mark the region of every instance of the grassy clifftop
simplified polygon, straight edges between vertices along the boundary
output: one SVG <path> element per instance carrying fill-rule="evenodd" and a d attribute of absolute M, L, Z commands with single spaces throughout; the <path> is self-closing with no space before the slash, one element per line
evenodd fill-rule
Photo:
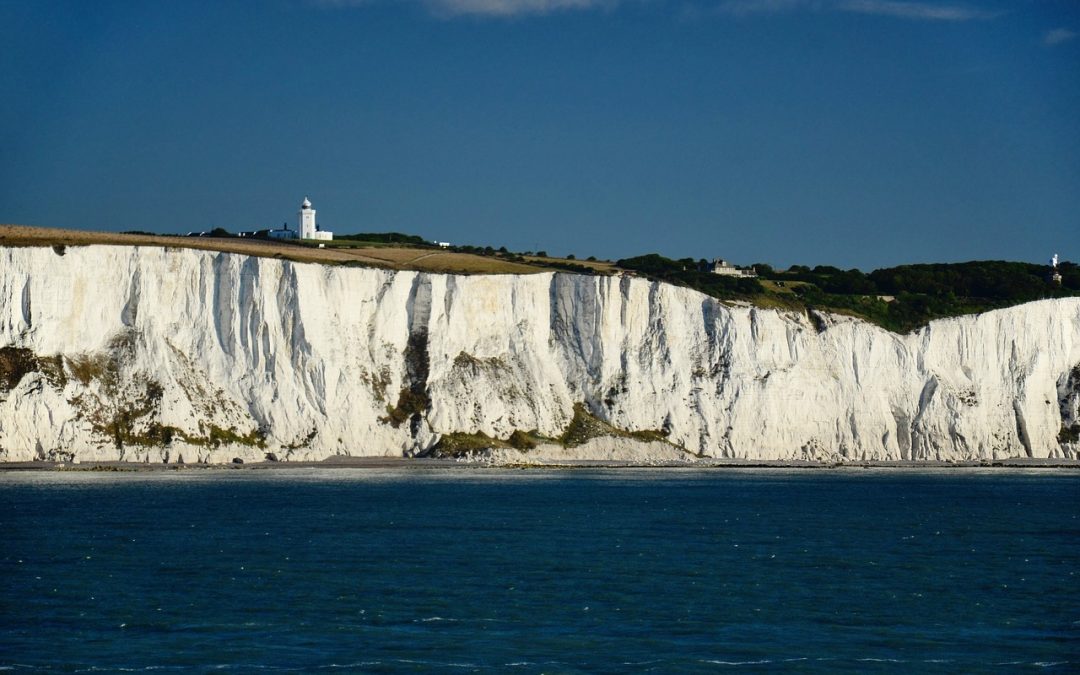
<path fill-rule="evenodd" d="M 544 264 L 543 258 L 524 258 L 499 255 L 485 255 L 426 246 L 355 240 L 337 240 L 321 248 L 311 243 L 276 241 L 248 237 L 218 236 L 192 237 L 163 235 L 102 232 L 8 225 L 1 225 L 0 230 L 0 246 L 52 246 L 57 247 L 91 245 L 156 246 L 218 251 L 304 262 L 331 264 L 349 264 L 395 270 L 408 270 L 437 273 L 478 274 L 525 274 L 549 271 L 557 267 Z"/>
<path fill-rule="evenodd" d="M 137 233 L 110 233 L 8 225 L 0 227 L 0 246 L 52 246 L 60 252 L 65 246 L 100 245 L 159 246 L 219 251 L 305 262 L 453 274 L 527 274 L 556 271 L 601 275 L 625 273 L 692 288 L 719 299 L 748 302 L 763 307 L 801 311 L 819 310 L 856 316 L 896 332 L 907 332 L 938 318 L 976 313 L 1040 299 L 1080 295 L 1080 266 L 1070 262 L 1060 263 L 1061 283 L 1050 280 L 1050 266 L 1018 262 L 983 261 L 949 264 L 907 265 L 865 272 L 825 266 L 795 266 L 781 272 L 766 264 L 755 265 L 758 278 L 721 276 L 708 271 L 706 261 L 689 259 L 672 260 L 654 253 L 613 262 L 552 257 L 543 252 L 514 253 L 502 248 L 467 246 L 439 248 L 415 236 L 395 234 L 347 235 L 321 246 L 308 242 L 273 241 L 249 237 L 221 236 L 186 237 Z"/>

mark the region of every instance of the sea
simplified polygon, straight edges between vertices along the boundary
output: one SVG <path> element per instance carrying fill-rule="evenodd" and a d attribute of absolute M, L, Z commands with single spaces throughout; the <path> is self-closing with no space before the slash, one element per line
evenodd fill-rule
<path fill-rule="evenodd" d="M 0 471 L 0 669 L 19 671 L 110 672 L 172 671 L 305 672 L 545 672 L 550 673 L 782 671 L 811 672 L 1080 672 L 1080 471 L 1018 469 L 341 469 L 136 471 L 136 473 Z"/>

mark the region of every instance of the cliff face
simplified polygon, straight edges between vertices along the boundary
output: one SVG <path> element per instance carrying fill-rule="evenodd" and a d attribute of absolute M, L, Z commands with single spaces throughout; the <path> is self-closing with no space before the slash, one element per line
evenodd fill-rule
<path fill-rule="evenodd" d="M 581 456 L 732 457 L 759 459 L 984 459 L 1022 457 L 1078 457 L 1080 420 L 1080 299 L 1045 301 L 976 316 L 941 321 L 902 337 L 857 320 L 725 305 L 691 290 L 629 278 L 541 274 L 526 276 L 451 276 L 312 265 L 180 249 L 85 247 L 0 249 L 0 462 L 36 459 L 218 461 L 240 458 L 318 459 L 332 455 L 409 455 L 428 450 L 445 434 L 478 434 L 505 439 L 517 429 L 556 439 L 581 420 L 608 431 L 579 445 Z M 574 448 L 559 448 L 559 457 L 575 456 Z"/>

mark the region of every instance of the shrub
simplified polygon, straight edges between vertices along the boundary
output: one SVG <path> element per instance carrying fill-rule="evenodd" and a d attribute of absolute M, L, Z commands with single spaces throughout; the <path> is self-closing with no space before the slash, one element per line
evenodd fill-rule
<path fill-rule="evenodd" d="M 535 448 L 537 445 L 536 441 L 523 431 L 519 430 L 515 430 L 507 439 L 507 443 L 512 447 L 519 450 L 529 450 Z"/>
<path fill-rule="evenodd" d="M 9 391 L 17 385 L 25 375 L 38 369 L 37 359 L 30 349 L 10 347 L 0 348 L 0 392 Z"/>
<path fill-rule="evenodd" d="M 1058 441 L 1063 444 L 1068 443 L 1075 443 L 1080 442 L 1080 423 L 1069 426 L 1062 425 L 1058 437 Z"/>
<path fill-rule="evenodd" d="M 422 237 L 415 235 L 411 235 L 395 232 L 387 233 L 359 233 L 339 235 L 335 233 L 335 239 L 340 240 L 360 241 L 378 243 L 393 243 L 415 245 L 430 245 Z"/>

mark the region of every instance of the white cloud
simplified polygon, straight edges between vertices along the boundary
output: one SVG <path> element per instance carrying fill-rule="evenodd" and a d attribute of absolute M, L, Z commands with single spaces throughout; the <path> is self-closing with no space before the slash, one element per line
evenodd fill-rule
<path fill-rule="evenodd" d="M 683 5 L 682 12 L 699 16 L 713 12 L 738 16 L 757 14 L 773 14 L 797 11 L 834 11 L 894 17 L 914 20 L 959 22 L 963 21 L 992 19 L 1002 14 L 966 5 L 913 0 L 720 0 L 711 6 L 692 3 Z M 632 2 L 646 2 L 651 0 L 408 0 L 426 7 L 434 15 L 448 18 L 464 16 L 503 18 L 544 15 L 564 11 L 599 9 L 612 9 L 621 4 Z M 381 0 L 308 0 L 308 2 L 326 7 L 346 7 L 373 4 Z M 1048 32 L 1044 40 L 1048 44 L 1056 44 L 1075 37 L 1075 33 L 1064 28 Z"/>
<path fill-rule="evenodd" d="M 498 17 L 510 17 L 528 15 L 538 15 L 567 10 L 578 10 L 613 6 L 618 0 L 424 0 L 426 4 L 437 14 L 454 16 L 467 15 Z"/>
<path fill-rule="evenodd" d="M 997 13 L 964 6 L 919 2 L 910 2 L 895 0 L 843 0 L 837 7 L 842 11 L 889 16 L 909 19 L 939 21 L 965 21 L 996 18 Z"/>
<path fill-rule="evenodd" d="M 459 16 L 513 17 L 531 15 L 540 15 L 567 10 L 582 10 L 596 8 L 610 8 L 616 6 L 622 0 L 411 0 L 428 8 L 433 14 L 446 17 Z M 328 8 L 338 8 L 355 7 L 374 4 L 380 0 L 308 0 L 311 4 Z"/>
<path fill-rule="evenodd" d="M 1044 45 L 1049 46 L 1057 45 L 1073 39 L 1077 37 L 1077 33 L 1071 30 L 1064 28 L 1058 28 L 1046 32 L 1043 39 Z"/>
<path fill-rule="evenodd" d="M 308 5 L 317 7 L 330 9 L 339 8 L 355 7 L 363 5 L 372 4 L 373 0 L 306 0 Z"/>
<path fill-rule="evenodd" d="M 994 18 L 1000 14 L 963 5 L 908 1 L 904 0 L 725 0 L 716 7 L 722 12 L 737 15 L 745 15 L 759 13 L 775 13 L 801 10 L 836 11 L 930 21 L 965 21 Z"/>
<path fill-rule="evenodd" d="M 808 0 L 724 0 L 716 8 L 721 12 L 740 16 L 752 14 L 776 13 L 802 9 L 821 9 L 821 3 Z"/>

